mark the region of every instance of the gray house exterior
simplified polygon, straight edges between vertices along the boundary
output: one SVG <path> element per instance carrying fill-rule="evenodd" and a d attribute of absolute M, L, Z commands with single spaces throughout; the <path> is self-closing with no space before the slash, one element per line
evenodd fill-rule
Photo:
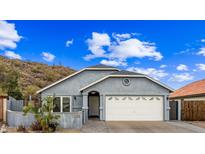
<path fill-rule="evenodd" d="M 167 99 L 169 95 L 173 90 L 169 87 L 158 81 L 146 75 L 137 73 L 120 70 L 117 68 L 112 67 L 103 65 L 97 65 L 95 66 L 87 67 L 71 75 L 48 86 L 38 91 L 37 93 L 40 94 L 42 101 L 45 97 L 52 96 L 57 97 L 54 107 L 56 105 L 55 112 L 69 112 L 73 113 L 77 112 L 82 111 L 82 118 L 84 123 L 91 117 L 99 118 L 99 120 L 112 121 L 136 121 L 140 120 L 143 121 L 147 120 L 151 121 L 164 120 L 169 120 L 169 103 Z"/>

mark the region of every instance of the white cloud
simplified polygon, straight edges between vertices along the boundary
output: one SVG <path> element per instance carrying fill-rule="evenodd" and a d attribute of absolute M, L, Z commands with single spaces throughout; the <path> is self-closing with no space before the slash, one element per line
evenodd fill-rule
<path fill-rule="evenodd" d="M 184 73 L 180 74 L 173 74 L 171 78 L 170 77 L 170 81 L 179 82 L 189 81 L 193 79 L 194 77 L 188 73 Z"/>
<path fill-rule="evenodd" d="M 196 66 L 199 70 L 204 71 L 205 71 L 205 64 L 196 64 Z"/>
<path fill-rule="evenodd" d="M 71 47 L 69 46 L 73 44 L 73 39 L 71 40 L 67 40 L 66 43 L 66 47 Z"/>
<path fill-rule="evenodd" d="M 105 65 L 117 67 L 118 66 L 127 66 L 127 63 L 122 61 L 112 60 L 105 60 L 105 59 L 100 62 L 100 63 Z"/>
<path fill-rule="evenodd" d="M 42 57 L 45 61 L 50 62 L 51 62 L 55 59 L 55 55 L 52 54 L 48 52 L 42 52 Z"/>
<path fill-rule="evenodd" d="M 102 48 L 106 46 L 110 46 L 110 38 L 108 34 L 104 33 L 99 33 L 93 32 L 92 34 L 92 38 L 87 40 L 88 48 L 91 52 L 91 54 L 85 56 L 84 58 L 85 60 L 89 60 L 95 58 L 101 57 L 105 57 L 105 55 L 106 51 Z"/>
<path fill-rule="evenodd" d="M 174 54 L 176 55 L 180 55 L 184 54 L 189 55 L 196 55 L 195 51 L 196 49 L 192 47 L 193 48 L 189 48 L 179 52 L 175 52 Z"/>
<path fill-rule="evenodd" d="M 205 47 L 201 47 L 203 48 L 200 48 L 199 52 L 197 52 L 197 55 L 200 55 L 205 56 Z"/>
<path fill-rule="evenodd" d="M 205 39 L 201 39 L 201 42 L 205 42 Z"/>
<path fill-rule="evenodd" d="M 161 78 L 163 78 L 167 76 L 169 74 L 164 71 L 166 70 L 158 69 L 160 70 L 153 68 L 143 68 L 131 67 L 126 70 L 131 71 L 139 73 L 145 74 L 154 78 L 158 80 Z"/>
<path fill-rule="evenodd" d="M 168 66 L 166 65 L 160 65 L 160 68 L 166 68 Z"/>
<path fill-rule="evenodd" d="M 120 34 L 113 33 L 112 35 L 113 37 L 114 38 L 118 41 L 125 39 L 127 39 L 131 38 L 132 35 L 128 33 Z"/>
<path fill-rule="evenodd" d="M 142 58 L 147 57 L 149 58 L 157 61 L 162 59 L 163 57 L 160 52 L 157 51 L 154 43 L 140 41 L 139 39 L 135 38 L 127 38 L 124 40 L 111 41 L 111 40 L 108 34 L 104 33 L 99 33 L 93 32 L 92 34 L 92 38 L 87 40 L 88 45 L 88 49 L 92 52 L 84 57 L 87 61 L 88 60 L 95 58 L 106 58 L 109 60 L 117 59 L 120 61 L 124 61 L 125 63 L 128 58 Z M 122 36 L 125 37 L 129 37 L 127 36 Z"/>
<path fill-rule="evenodd" d="M 20 55 L 12 51 L 5 51 L 4 55 L 9 58 L 12 59 L 20 59 L 21 61 L 22 57 Z"/>
<path fill-rule="evenodd" d="M 20 36 L 15 28 L 15 24 L 9 23 L 6 21 L 0 21 L 0 49 L 3 50 L 7 48 L 14 49 L 17 47 L 17 44 L 15 43 L 19 42 L 22 37 L 23 36 Z"/>
<path fill-rule="evenodd" d="M 112 44 L 109 49 L 111 53 L 108 55 L 112 58 L 118 58 L 124 60 L 125 60 L 128 58 L 141 58 L 148 57 L 153 59 L 157 61 L 162 59 L 162 57 L 161 53 L 156 51 L 156 48 L 154 44 L 152 43 L 147 42 L 143 42 L 137 39 L 132 39 L 134 38 L 126 40 L 125 41 L 121 41 L 117 44 Z"/>
<path fill-rule="evenodd" d="M 188 71 L 188 66 L 187 66 L 183 64 L 179 64 L 176 68 L 177 70 L 182 71 Z"/>

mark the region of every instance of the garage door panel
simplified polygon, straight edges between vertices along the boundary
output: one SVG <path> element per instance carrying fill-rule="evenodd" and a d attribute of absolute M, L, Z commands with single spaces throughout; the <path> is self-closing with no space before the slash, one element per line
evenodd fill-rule
<path fill-rule="evenodd" d="M 106 120 L 109 121 L 156 121 L 163 120 L 163 98 L 160 96 L 107 96 L 106 99 Z"/>

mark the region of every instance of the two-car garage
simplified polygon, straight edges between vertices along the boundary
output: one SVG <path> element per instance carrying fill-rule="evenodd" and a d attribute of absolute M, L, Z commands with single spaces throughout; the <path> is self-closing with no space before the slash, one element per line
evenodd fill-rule
<path fill-rule="evenodd" d="M 105 115 L 105 120 L 108 121 L 162 121 L 163 119 L 163 97 L 161 96 L 106 96 L 106 101 L 105 106 L 106 110 Z"/>

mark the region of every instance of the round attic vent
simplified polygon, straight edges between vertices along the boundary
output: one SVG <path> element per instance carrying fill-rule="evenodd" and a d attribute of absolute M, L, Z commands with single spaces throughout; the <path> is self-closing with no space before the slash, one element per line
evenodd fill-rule
<path fill-rule="evenodd" d="M 129 86 L 130 84 L 130 80 L 128 78 L 124 78 L 122 81 L 124 86 Z"/>

